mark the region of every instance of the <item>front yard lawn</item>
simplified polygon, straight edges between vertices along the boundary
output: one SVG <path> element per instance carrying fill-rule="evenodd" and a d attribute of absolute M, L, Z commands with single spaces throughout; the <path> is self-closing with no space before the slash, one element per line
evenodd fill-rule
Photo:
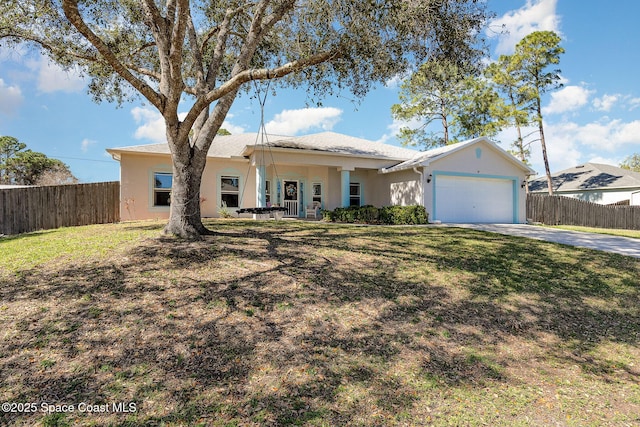
<path fill-rule="evenodd" d="M 195 243 L 159 236 L 163 222 L 142 222 L 61 229 L 0 239 L 0 401 L 17 404 L 0 413 L 0 425 L 227 426 L 265 425 L 358 426 L 417 425 L 617 425 L 640 424 L 640 259 L 514 237 L 456 228 L 353 226 L 313 222 L 214 220 L 207 223 L 217 234 Z M 27 413 L 17 403 L 36 403 L 35 412 Z"/>

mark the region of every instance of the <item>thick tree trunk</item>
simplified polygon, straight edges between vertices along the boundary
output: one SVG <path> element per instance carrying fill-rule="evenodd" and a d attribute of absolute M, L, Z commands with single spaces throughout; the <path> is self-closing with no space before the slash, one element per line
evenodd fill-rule
<path fill-rule="evenodd" d="M 200 204 L 200 187 L 204 168 L 206 161 L 206 153 L 199 152 L 192 149 L 190 144 L 174 144 L 170 141 L 173 153 L 173 177 L 169 220 L 164 229 L 164 233 L 195 240 L 200 239 L 202 235 L 212 234 L 202 223 Z"/>

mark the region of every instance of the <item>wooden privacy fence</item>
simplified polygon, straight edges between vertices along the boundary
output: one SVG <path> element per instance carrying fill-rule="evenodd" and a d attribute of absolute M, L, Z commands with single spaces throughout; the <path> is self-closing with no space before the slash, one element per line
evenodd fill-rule
<path fill-rule="evenodd" d="M 50 229 L 67 226 L 75 226 L 118 222 L 120 218 L 119 205 L 120 182 L 101 182 L 101 183 L 0 189 L 0 234 L 16 234 L 45 229 Z"/>
<path fill-rule="evenodd" d="M 560 196 L 552 196 L 540 194 L 527 194 L 527 219 L 549 225 L 571 225 L 602 228 L 629 229 L 640 230 L 640 206 L 602 205 L 573 198 Z"/>

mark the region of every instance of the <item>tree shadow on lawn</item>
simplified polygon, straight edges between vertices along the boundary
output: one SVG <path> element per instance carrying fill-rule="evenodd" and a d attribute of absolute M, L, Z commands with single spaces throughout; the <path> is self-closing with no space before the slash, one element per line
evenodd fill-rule
<path fill-rule="evenodd" d="M 609 362 L 589 353 L 601 342 L 610 341 L 637 346 L 640 321 L 638 310 L 639 261 L 582 250 L 555 251 L 553 245 L 537 244 L 532 251 L 529 241 L 464 230 L 369 228 L 293 225 L 287 227 L 243 224 L 244 230 L 233 224 L 220 226 L 215 236 L 196 243 L 169 238 L 149 239 L 120 259 L 50 271 L 24 271 L 0 287 L 3 309 L 0 315 L 8 328 L 0 350 L 0 395 L 5 400 L 59 403 L 135 401 L 139 411 L 134 414 L 74 414 L 74 421 L 125 425 L 223 423 L 279 425 L 314 423 L 369 425 L 427 421 L 418 407 L 429 401 L 446 408 L 438 389 L 457 387 L 481 388 L 512 381 L 509 368 L 520 361 L 498 355 L 496 348 L 512 340 L 534 342 L 557 361 L 580 365 L 588 373 L 604 380 L 612 376 Z M 25 415 L 3 413 L 0 423 L 34 422 Z M 637 382 L 639 373 L 629 366 L 626 375 Z M 547 344 L 539 338 L 546 333 L 555 338 Z"/>

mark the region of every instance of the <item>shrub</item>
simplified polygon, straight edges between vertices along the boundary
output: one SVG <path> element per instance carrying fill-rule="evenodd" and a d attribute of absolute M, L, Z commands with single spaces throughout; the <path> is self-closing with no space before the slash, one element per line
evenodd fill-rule
<path fill-rule="evenodd" d="M 424 207 L 419 205 L 403 206 L 388 206 L 379 208 L 369 205 L 358 207 L 337 208 L 332 211 L 323 211 L 323 217 L 324 221 L 351 223 L 384 224 L 394 225 L 417 224 L 424 224 L 428 223 L 428 215 Z"/>

